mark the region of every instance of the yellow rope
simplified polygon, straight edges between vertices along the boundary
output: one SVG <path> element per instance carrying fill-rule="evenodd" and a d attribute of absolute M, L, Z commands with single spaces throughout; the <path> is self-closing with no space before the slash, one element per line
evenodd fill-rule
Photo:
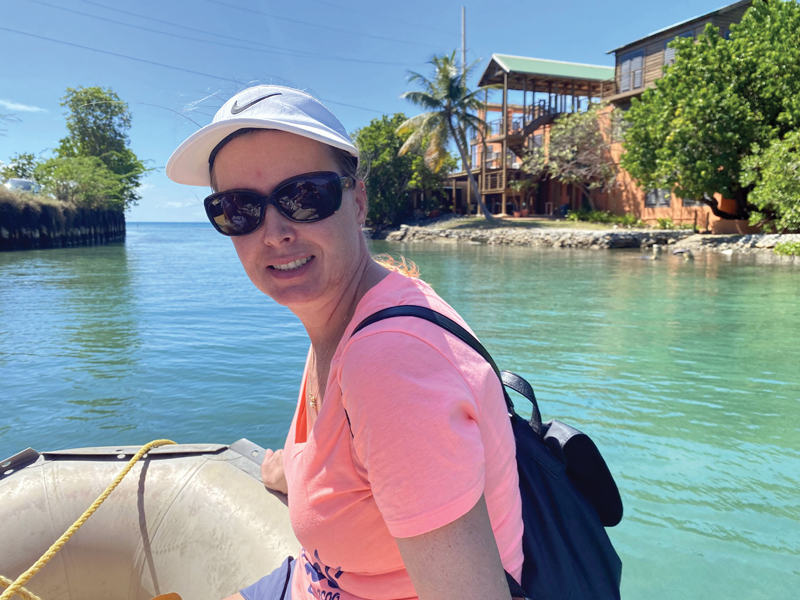
<path fill-rule="evenodd" d="M 133 467 L 149 450 L 160 446 L 176 444 L 174 441 L 163 439 L 153 441 L 141 447 L 112 482 L 92 504 L 73 524 L 41 557 L 36 563 L 9 585 L 5 583 L 5 578 L 2 578 L 4 585 L 8 585 L 7 589 L 0 596 L 0 600 L 9 600 L 16 594 L 26 600 L 41 600 L 22 587 L 26 583 L 44 567 L 47 563 L 63 546 L 67 541 L 88 519 L 106 499 Z"/>
<path fill-rule="evenodd" d="M 37 596 L 23 587 L 20 587 L 15 593 L 24 600 L 42 600 Z M 12 580 L 8 579 L 1 575 L 0 576 L 0 583 L 3 587 L 7 587 L 13 584 Z"/>

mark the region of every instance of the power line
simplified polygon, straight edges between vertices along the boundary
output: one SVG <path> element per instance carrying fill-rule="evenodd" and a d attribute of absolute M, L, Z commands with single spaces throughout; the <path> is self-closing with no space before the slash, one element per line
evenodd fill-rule
<path fill-rule="evenodd" d="M 89 0 L 79 0 L 80 2 L 99 7 L 106 10 L 132 16 L 149 21 L 159 23 L 173 27 L 207 35 L 219 36 L 219 32 L 214 32 L 190 27 L 176 23 L 155 18 L 130 11 L 124 10 Z M 276 46 L 272 46 L 255 41 L 242 39 L 242 41 L 267 48 L 280 48 Z"/>
<path fill-rule="evenodd" d="M 175 33 L 171 33 L 108 18 L 80 11 L 38 0 L 28 0 L 33 3 L 91 18 L 132 28 L 176 38 L 217 46 L 221 46 L 269 54 L 285 55 L 300 58 L 319 60 L 329 60 L 384 65 L 403 66 L 403 63 L 393 63 L 340 57 L 333 55 L 327 55 L 277 50 L 268 50 L 233 44 L 217 40 L 216 41 L 200 39 Z M 219 36 L 212 32 L 205 32 L 210 35 Z M 103 6 L 93 2 L 88 3 Z"/>
<path fill-rule="evenodd" d="M 141 14 L 130 11 L 124 10 L 89 0 L 78 0 L 84 3 L 99 7 L 106 10 L 120 13 L 136 17 L 144 20 L 158 23 L 192 32 L 210 35 L 216 38 L 219 37 L 219 32 L 210 31 L 191 27 Z M 286 48 L 240 38 L 244 42 L 258 46 L 281 50 L 286 50 Z M 307 55 L 313 55 L 312 53 L 301 51 L 294 51 L 294 54 Z"/>
<path fill-rule="evenodd" d="M 106 10 L 120 13 L 142 19 L 193 32 L 210 35 L 216 38 L 219 37 L 219 32 L 210 31 L 191 27 L 141 14 L 130 11 L 124 10 L 89 0 L 78 0 L 84 3 L 99 7 Z M 247 39 L 240 39 L 244 42 L 266 48 L 270 48 L 280 50 L 288 50 L 284 47 L 271 45 Z M 293 55 L 320 56 L 315 54 L 304 51 L 291 51 Z M 342 60 L 352 60 L 346 58 Z"/>
<path fill-rule="evenodd" d="M 23 31 L 0 26 L 0 30 L 61 44 L 82 49 L 122 58 L 179 71 L 191 74 L 204 76 L 219 80 L 237 84 L 241 82 L 234 79 L 222 77 L 207 73 L 192 70 L 143 59 L 105 50 L 82 45 L 75 43 L 39 35 Z"/>
<path fill-rule="evenodd" d="M 408 25 L 419 28 L 446 34 L 453 35 L 452 31 L 441 28 L 432 27 L 412 22 L 400 20 L 392 16 L 392 21 L 398 23 Z M 322 0 L 308 0 L 310 1 L 319 4 L 347 11 L 353 11 L 352 7 L 345 6 L 331 2 L 329 2 Z M 366 13 L 360 9 L 357 11 L 360 16 L 366 16 L 386 21 L 386 16 L 377 15 L 369 13 Z"/>
<path fill-rule="evenodd" d="M 95 48 L 27 32 L 0 26 L 0 31 L 4 31 L 69 46 L 117 57 L 186 73 L 210 78 L 234 84 L 241 85 L 241 81 L 235 79 L 197 71 L 122 54 L 106 50 Z M 383 114 L 382 111 L 341 102 L 319 98 L 325 103 L 362 110 L 379 114 Z"/>
<path fill-rule="evenodd" d="M 354 31 L 290 18 L 262 12 L 258 10 L 242 7 L 219 0 L 204 0 L 207 2 L 246 12 L 294 23 L 348 34 L 350 36 L 357 35 Z M 361 32 L 357 32 L 358 37 L 365 37 L 412 45 L 429 47 L 429 45 L 411 41 L 375 35 Z"/>

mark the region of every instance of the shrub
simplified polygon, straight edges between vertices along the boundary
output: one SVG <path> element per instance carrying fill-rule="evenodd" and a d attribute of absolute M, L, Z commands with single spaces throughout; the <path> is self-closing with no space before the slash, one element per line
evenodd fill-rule
<path fill-rule="evenodd" d="M 614 215 L 608 211 L 589 211 L 588 216 L 588 220 L 592 222 L 601 223 L 612 223 L 614 220 Z"/>
<path fill-rule="evenodd" d="M 666 218 L 661 218 L 657 219 L 658 229 L 674 229 L 675 227 L 673 220 L 668 217 Z"/>
<path fill-rule="evenodd" d="M 570 211 L 567 215 L 567 219 L 573 221 L 578 221 L 602 223 L 608 223 L 612 222 L 614 215 L 607 211 L 586 211 L 583 210 L 579 211 Z"/>
<path fill-rule="evenodd" d="M 644 227 L 645 223 L 638 217 L 629 213 L 627 214 L 615 217 L 615 223 L 630 228 L 634 227 L 639 228 Z"/>
<path fill-rule="evenodd" d="M 779 255 L 792 256 L 800 256 L 800 242 L 780 242 L 776 244 L 774 249 L 774 253 Z"/>

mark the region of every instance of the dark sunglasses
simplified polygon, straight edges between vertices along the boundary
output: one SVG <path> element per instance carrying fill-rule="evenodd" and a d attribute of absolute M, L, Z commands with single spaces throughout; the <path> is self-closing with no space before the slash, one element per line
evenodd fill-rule
<path fill-rule="evenodd" d="M 296 176 L 281 182 L 268 197 L 247 189 L 236 189 L 217 192 L 207 197 L 204 202 L 206 213 L 214 228 L 225 236 L 237 236 L 249 234 L 259 228 L 263 221 L 268 204 L 274 205 L 281 214 L 291 221 L 301 223 L 318 221 L 334 214 L 340 208 L 343 190 L 356 186 L 355 179 L 349 176 L 342 176 L 334 172 L 314 172 Z"/>

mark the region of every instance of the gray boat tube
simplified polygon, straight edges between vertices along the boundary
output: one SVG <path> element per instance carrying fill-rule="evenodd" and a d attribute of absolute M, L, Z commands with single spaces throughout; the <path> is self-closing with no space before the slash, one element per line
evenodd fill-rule
<path fill-rule="evenodd" d="M 266 489 L 259 478 L 264 449 L 243 438 L 231 445 L 191 444 L 158 447 L 140 460 L 99 509 L 36 576 L 25 587 L 43 600 L 149 600 L 162 593 L 177 592 L 186 600 L 221 600 L 277 568 L 287 555 L 297 556 L 301 548 L 290 527 L 286 496 Z M 139 447 L 119 446 L 38 453 L 30 448 L 0 463 L 0 574 L 13 580 L 30 567 L 104 490 Z"/>

